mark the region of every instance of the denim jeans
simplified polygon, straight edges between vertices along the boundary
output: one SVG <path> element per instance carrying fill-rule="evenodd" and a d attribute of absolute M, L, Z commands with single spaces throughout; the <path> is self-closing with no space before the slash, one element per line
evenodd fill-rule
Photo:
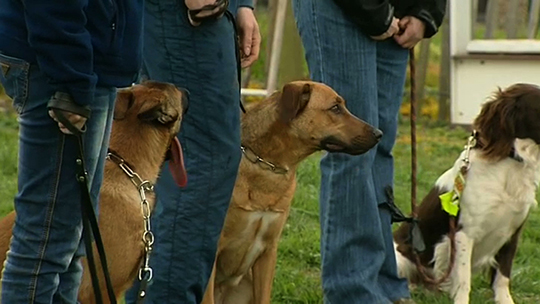
<path fill-rule="evenodd" d="M 47 83 L 47 78 L 37 67 L 19 59 L 0 54 L 0 63 L 10 68 L 0 79 L 8 95 L 12 97 L 19 116 L 18 192 L 14 202 L 16 217 L 13 234 L 2 276 L 2 303 L 76 303 L 78 290 L 82 274 L 81 257 L 85 254 L 81 242 L 82 225 L 80 212 L 80 185 L 75 181 L 77 149 L 75 136 L 61 134 L 56 123 L 50 118 L 46 107 L 50 98 L 54 93 L 54 88 Z M 115 88 L 98 88 L 95 93 L 91 116 L 87 123 L 87 130 L 84 136 L 85 157 L 90 183 L 92 200 L 97 204 L 110 133 L 114 103 L 116 92 Z"/>
<path fill-rule="evenodd" d="M 157 205 L 151 217 L 156 240 L 150 261 L 154 276 L 147 291 L 146 303 L 153 304 L 171 303 L 196 304 L 201 302 L 213 265 L 218 241 L 233 190 L 241 155 L 240 144 L 240 125 L 239 90 L 234 43 L 234 30 L 231 22 L 226 16 L 214 21 L 206 21 L 196 28 L 189 24 L 183 1 L 169 0 L 148 0 L 145 9 L 144 64 L 150 79 L 171 82 L 190 91 L 190 105 L 182 123 L 181 131 L 178 136 L 183 148 L 188 177 L 186 188 L 178 188 L 172 179 L 166 163 L 156 184 Z M 135 303 L 138 286 L 137 281 L 126 296 L 126 303 Z"/>
<path fill-rule="evenodd" d="M 370 304 L 387 303 L 409 296 L 406 281 L 398 278 L 392 240 L 390 214 L 379 205 L 386 201 L 384 187 L 393 185 L 394 169 L 392 151 L 397 131 L 398 113 L 402 98 L 408 57 L 408 51 L 402 48 L 391 39 L 383 42 L 376 42 L 366 35 L 344 15 L 343 11 L 331 0 L 295 0 L 294 5 L 295 16 L 306 54 L 306 58 L 312 79 L 328 84 L 344 97 L 351 112 L 384 132 L 381 142 L 366 154 L 359 156 L 351 156 L 337 153 L 325 155 L 320 163 L 321 173 L 320 212 L 322 269 L 322 279 L 325 303 Z"/>

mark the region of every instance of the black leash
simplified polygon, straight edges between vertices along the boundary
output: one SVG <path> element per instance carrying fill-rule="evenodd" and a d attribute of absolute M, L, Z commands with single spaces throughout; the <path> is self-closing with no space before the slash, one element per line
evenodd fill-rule
<path fill-rule="evenodd" d="M 224 14 L 228 17 L 231 22 L 233 26 L 234 31 L 235 49 L 235 53 L 237 64 L 237 73 L 239 89 L 241 90 L 242 76 L 241 60 L 240 45 L 236 22 L 234 17 L 230 11 L 226 10 Z M 239 104 L 241 109 L 243 113 L 246 113 L 246 111 L 241 98 L 239 100 Z"/>
<path fill-rule="evenodd" d="M 63 111 L 67 111 L 87 117 L 90 115 L 89 111 L 74 104 L 71 100 L 71 96 L 65 93 L 61 93 L 57 92 L 50 101 L 48 105 L 48 109 L 53 111 L 57 119 L 61 123 L 76 137 L 78 149 L 78 153 L 76 161 L 77 169 L 76 179 L 80 186 L 81 194 L 81 211 L 83 227 L 83 238 L 85 245 L 86 254 L 90 271 L 92 283 L 97 304 L 104 304 L 99 284 L 99 280 L 92 245 L 92 235 L 95 241 L 106 283 L 108 295 L 110 303 L 117 304 L 109 273 L 105 252 L 93 204 L 88 185 L 88 177 L 84 159 L 84 151 L 83 136 L 86 129 L 81 130 L 72 125 L 64 115 Z"/>

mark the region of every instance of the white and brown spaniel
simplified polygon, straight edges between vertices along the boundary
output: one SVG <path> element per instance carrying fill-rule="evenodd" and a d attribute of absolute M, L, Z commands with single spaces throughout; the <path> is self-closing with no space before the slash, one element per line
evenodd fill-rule
<path fill-rule="evenodd" d="M 509 290 L 511 267 L 516 252 L 521 231 L 530 212 L 537 205 L 536 194 L 540 179 L 540 87 L 528 84 L 516 84 L 496 93 L 493 99 L 484 104 L 472 127 L 477 131 L 477 144 L 470 152 L 470 167 L 465 177 L 466 183 L 459 202 L 460 206 L 455 237 L 456 253 L 454 266 L 447 280 L 440 285 L 441 290 L 449 292 L 456 304 L 469 303 L 469 295 L 471 288 L 471 277 L 473 272 L 488 267 L 492 270 L 492 286 L 495 302 L 499 304 L 509 304 L 514 303 Z M 465 150 L 456 161 L 454 166 L 441 175 L 418 209 L 419 226 L 426 245 L 426 250 L 418 255 L 422 264 L 431 276 L 440 278 L 446 271 L 450 262 L 449 215 L 441 207 L 440 195 L 453 190 L 455 178 L 461 168 Z M 394 242 L 398 267 L 400 276 L 405 277 L 412 283 L 423 283 L 415 263 L 412 246 L 409 240 L 410 223 L 404 223 L 394 232 Z"/>

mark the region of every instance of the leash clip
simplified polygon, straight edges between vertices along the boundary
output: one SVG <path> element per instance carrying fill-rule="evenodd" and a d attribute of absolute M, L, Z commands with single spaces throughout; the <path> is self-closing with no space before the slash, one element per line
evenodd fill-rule
<path fill-rule="evenodd" d="M 463 159 L 462 158 L 463 163 L 462 170 L 468 171 L 470 167 L 470 153 L 473 148 L 477 145 L 477 140 L 478 132 L 475 130 L 473 130 L 472 134 L 469 136 L 467 144 L 464 148 L 465 149 L 465 153 Z"/>

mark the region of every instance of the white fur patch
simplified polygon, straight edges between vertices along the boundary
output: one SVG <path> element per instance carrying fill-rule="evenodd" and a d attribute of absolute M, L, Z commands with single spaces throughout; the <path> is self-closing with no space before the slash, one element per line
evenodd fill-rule
<path fill-rule="evenodd" d="M 283 214 L 271 211 L 253 211 L 249 213 L 249 223 L 246 227 L 246 229 L 254 229 L 255 226 L 260 225 L 259 229 L 256 235 L 253 240 L 252 246 L 246 253 L 244 260 L 244 264 L 249 265 L 248 269 L 253 265 L 256 260 L 265 249 L 267 244 L 265 244 L 264 237 L 266 234 L 270 225 L 275 221 L 279 219 Z"/>
<path fill-rule="evenodd" d="M 492 286 L 494 293 L 495 303 L 500 304 L 515 304 L 510 293 L 509 286 L 510 279 L 501 274 L 500 271 L 497 270 L 494 281 Z"/>

